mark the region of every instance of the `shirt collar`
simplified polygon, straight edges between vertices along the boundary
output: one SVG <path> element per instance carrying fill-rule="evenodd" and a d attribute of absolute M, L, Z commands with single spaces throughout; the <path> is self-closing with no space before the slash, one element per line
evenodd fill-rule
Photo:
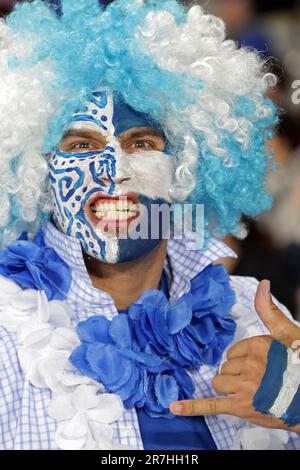
<path fill-rule="evenodd" d="M 212 238 L 206 247 L 202 249 L 197 249 L 193 243 L 191 249 L 191 241 L 188 239 L 176 240 L 169 240 L 168 245 L 168 256 L 165 264 L 165 268 L 168 278 L 170 293 L 170 299 L 175 301 L 185 293 L 190 291 L 190 281 L 210 264 L 225 257 L 238 257 L 226 244 L 219 240 Z"/>
<path fill-rule="evenodd" d="M 167 275 L 171 301 L 175 301 L 182 295 L 190 290 L 190 281 L 210 264 L 224 257 L 236 257 L 236 255 L 225 243 L 213 238 L 205 249 L 197 249 L 191 245 L 190 240 L 186 239 L 180 240 L 168 240 L 167 257 L 165 262 L 164 269 Z M 92 291 L 103 292 L 93 287 L 92 282 L 89 276 L 84 260 L 80 241 L 63 233 L 56 228 L 53 223 L 48 222 L 44 229 L 44 234 L 46 245 L 54 248 L 57 253 L 67 264 L 73 272 L 73 277 L 78 276 L 94 290 Z M 103 293 L 106 300 L 108 300 L 108 294 Z"/>

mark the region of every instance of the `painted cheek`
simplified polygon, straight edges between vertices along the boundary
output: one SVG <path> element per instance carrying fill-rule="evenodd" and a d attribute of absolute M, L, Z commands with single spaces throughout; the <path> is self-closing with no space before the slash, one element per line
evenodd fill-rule
<path fill-rule="evenodd" d="M 65 158 L 54 154 L 49 163 L 49 175 L 52 193 L 52 197 L 54 208 L 54 213 L 55 217 L 62 229 L 64 229 L 68 219 L 71 217 L 80 209 L 82 197 L 87 190 L 86 171 L 85 172 L 86 166 L 81 162 L 71 158 Z"/>
<path fill-rule="evenodd" d="M 141 152 L 128 156 L 128 160 L 133 180 L 136 187 L 136 191 L 144 195 L 153 200 L 162 199 L 171 202 L 169 192 L 173 182 L 174 172 L 174 159 L 160 152 Z"/>
<path fill-rule="evenodd" d="M 109 195 L 113 194 L 115 186 L 113 179 L 116 173 L 116 160 L 113 154 L 114 149 L 108 146 L 103 153 L 89 156 L 86 155 L 81 158 L 75 157 L 65 157 L 61 154 L 52 156 L 49 166 L 50 170 L 50 180 L 52 187 L 52 191 L 55 213 L 59 220 L 62 220 L 65 216 L 70 217 L 76 215 L 79 211 L 84 209 L 87 196 L 91 191 L 102 191 Z"/>

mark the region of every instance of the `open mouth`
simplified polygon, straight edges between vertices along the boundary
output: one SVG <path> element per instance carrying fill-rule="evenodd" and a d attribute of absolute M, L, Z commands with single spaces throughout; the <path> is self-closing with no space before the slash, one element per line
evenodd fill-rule
<path fill-rule="evenodd" d="M 104 195 L 102 193 L 98 193 L 92 197 L 88 203 L 85 211 L 87 218 L 91 221 L 94 226 L 103 225 L 114 225 L 115 227 L 124 226 L 128 226 L 134 220 L 138 218 L 140 214 L 139 207 L 139 201 L 137 193 L 129 193 L 115 197 Z"/>

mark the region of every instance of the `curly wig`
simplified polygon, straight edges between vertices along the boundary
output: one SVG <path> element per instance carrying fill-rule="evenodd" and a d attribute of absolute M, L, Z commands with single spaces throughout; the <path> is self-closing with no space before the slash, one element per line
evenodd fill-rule
<path fill-rule="evenodd" d="M 70 114 L 82 105 L 92 91 L 104 86 L 120 93 L 125 102 L 138 111 L 150 115 L 169 138 L 176 163 L 176 171 L 171 192 L 174 201 L 205 204 L 205 235 L 207 240 L 212 236 L 220 237 L 228 233 L 240 234 L 242 214 L 254 217 L 271 206 L 271 199 L 265 190 L 265 177 L 272 158 L 266 147 L 266 141 L 272 137 L 272 130 L 277 120 L 276 108 L 266 96 L 269 86 L 273 86 L 276 80 L 272 74 L 265 72 L 264 64 L 257 53 L 236 46 L 234 42 L 226 39 L 224 24 L 219 18 L 206 14 L 199 5 L 186 9 L 175 0 L 116 0 L 105 8 L 100 7 L 97 0 L 61 0 L 62 15 L 58 14 L 41 0 L 19 4 L 6 20 L 0 22 L 0 154 L 1 161 L 0 184 L 0 245 L 4 245 L 18 237 L 23 230 L 35 231 L 50 217 L 51 211 L 48 184 L 47 155 L 59 141 Z"/>

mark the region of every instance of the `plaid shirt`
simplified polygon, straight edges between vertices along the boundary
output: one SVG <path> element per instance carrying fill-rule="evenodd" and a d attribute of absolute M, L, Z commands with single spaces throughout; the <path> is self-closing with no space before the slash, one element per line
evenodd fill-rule
<path fill-rule="evenodd" d="M 37 450 L 57 449 L 54 438 L 56 429 L 56 422 L 47 415 L 47 407 L 51 398 L 50 390 L 37 388 L 31 385 L 23 373 L 19 363 L 15 335 L 8 332 L 0 326 L 0 449 Z M 118 314 L 112 298 L 106 293 L 94 287 L 85 266 L 80 243 L 60 232 L 50 223 L 44 229 L 46 244 L 54 248 L 61 258 L 71 267 L 72 281 L 67 300 L 73 311 L 72 323 L 75 324 L 93 315 L 101 314 L 111 319 Z M 168 254 L 164 267 L 168 280 L 171 303 L 190 290 L 190 280 L 210 264 L 221 258 L 236 255 L 220 241 L 212 240 L 207 249 L 199 251 L 189 251 L 184 240 L 168 240 Z M 258 282 L 253 278 L 232 276 L 231 282 L 237 297 L 237 301 L 231 312 L 237 323 L 237 331 L 234 342 L 245 337 L 268 333 L 254 310 L 253 300 Z M 219 415 L 205 417 L 206 421 L 218 449 L 224 450 L 239 447 L 241 433 L 256 427 L 235 417 Z M 123 418 L 114 425 L 114 444 L 135 449 L 144 449 L 135 408 L 125 411 Z M 218 367 L 202 366 L 200 371 L 190 372 L 196 387 L 195 398 L 201 398 L 217 396 L 210 383 L 218 371 Z M 300 436 L 290 432 L 286 449 L 300 449 Z"/>

